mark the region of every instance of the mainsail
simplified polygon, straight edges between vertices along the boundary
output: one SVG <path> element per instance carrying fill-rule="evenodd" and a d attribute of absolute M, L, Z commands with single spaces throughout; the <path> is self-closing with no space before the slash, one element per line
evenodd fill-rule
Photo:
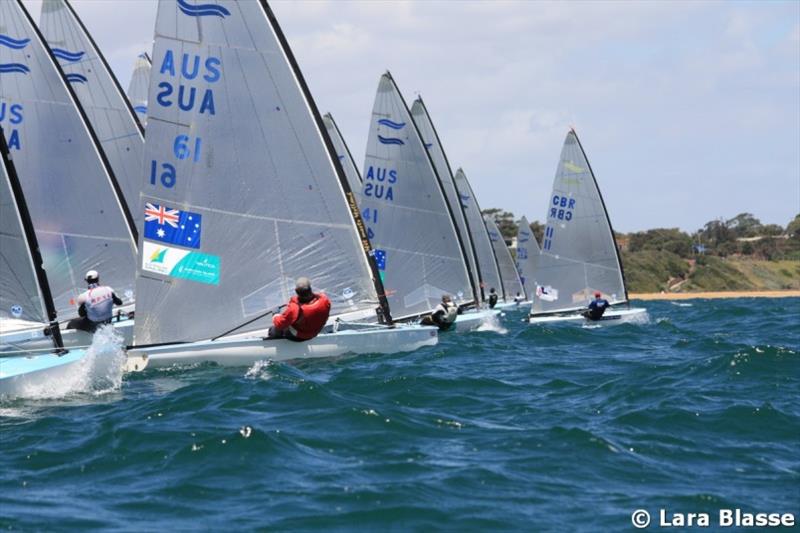
<path fill-rule="evenodd" d="M 232 0 L 204 3 L 177 0 L 158 3 L 150 90 L 142 210 L 146 214 L 138 267 L 135 339 L 137 344 L 201 340 L 215 337 L 285 303 L 294 294 L 295 278 L 307 275 L 316 290 L 325 291 L 333 302 L 332 315 L 359 315 L 375 319 L 382 288 L 358 209 L 321 118 L 276 19 L 266 2 L 236 2 Z M 265 328 L 262 320 L 236 330 L 243 333 Z"/>
<path fill-rule="evenodd" d="M 460 305 L 474 302 L 472 288 L 451 213 L 445 199 L 442 185 L 408 109 L 391 75 L 387 71 L 380 80 L 372 112 L 363 177 L 364 183 L 360 205 L 378 261 L 390 305 L 395 318 L 409 318 L 428 313 L 437 305 L 443 293 L 454 296 Z"/>
<path fill-rule="evenodd" d="M 613 304 L 627 301 L 627 294 L 623 278 L 621 264 L 609 219 L 593 173 L 575 131 L 571 130 L 566 136 L 554 182 L 553 189 L 548 201 L 547 223 L 544 233 L 536 276 L 537 280 L 537 296 L 534 300 L 532 315 L 579 309 L 587 305 L 595 291 L 599 291 Z"/>
<path fill-rule="evenodd" d="M 136 114 L 141 125 L 146 127 L 147 119 L 147 110 L 149 81 L 152 62 L 149 56 L 145 51 L 137 56 L 133 72 L 128 89 L 127 96 Z"/>
<path fill-rule="evenodd" d="M 0 142 L 0 150 L 2 154 L 0 193 L 0 320 L 13 319 L 43 323 L 49 320 L 42 293 L 37 279 L 35 261 L 32 253 L 37 249 L 29 245 L 28 238 L 33 232 L 27 233 L 23 218 L 24 204 L 20 205 L 11 180 L 14 171 L 8 155 L 4 137 Z"/>
<path fill-rule="evenodd" d="M 42 6 L 40 28 L 88 118 L 122 190 L 127 205 L 132 208 L 138 204 L 141 187 L 141 172 L 144 147 L 143 129 L 115 76 L 85 27 L 67 0 L 44 0 Z M 142 219 L 139 210 L 130 209 L 138 228 Z"/>
<path fill-rule="evenodd" d="M 335 121 L 330 113 L 326 113 L 323 117 L 324 124 L 332 143 L 337 156 L 342 166 L 350 188 L 354 193 L 359 194 L 363 185 L 362 178 L 349 149 Z"/>
<path fill-rule="evenodd" d="M 84 288 L 83 275 L 89 269 L 99 270 L 103 281 L 121 295 L 132 295 L 135 273 L 136 231 L 111 168 L 75 95 L 21 1 L 2 1 L 0 5 L 0 123 L 5 129 L 9 145 L 33 221 L 59 316 L 64 320 L 78 314 L 74 299 Z"/>
<path fill-rule="evenodd" d="M 457 234 L 466 262 L 472 284 L 475 301 L 481 301 L 486 298 L 481 285 L 480 269 L 476 259 L 475 249 L 470 236 L 468 223 L 462 210 L 455 185 L 451 168 L 438 135 L 423 100 L 420 95 L 412 104 L 411 113 L 436 171 L 440 178 L 445 194 L 445 198 L 454 219 Z"/>
<path fill-rule="evenodd" d="M 524 290 L 512 256 L 506 243 L 494 220 L 489 217 L 484 217 L 488 234 L 494 250 L 500 272 L 502 288 L 502 292 L 500 296 L 505 298 L 507 301 L 511 301 L 515 296 L 524 294 Z"/>
<path fill-rule="evenodd" d="M 491 242 L 485 226 L 478 202 L 463 170 L 459 168 L 454 176 L 454 180 L 461 204 L 469 229 L 472 241 L 474 245 L 478 264 L 481 274 L 483 292 L 487 295 L 492 287 L 497 291 L 502 292 L 502 285 L 499 270 Z"/>
<path fill-rule="evenodd" d="M 536 275 L 540 252 L 539 246 L 535 236 L 526 217 L 523 216 L 519 223 L 517 238 L 516 260 L 517 268 L 525 293 L 527 299 L 532 299 L 536 289 Z"/>

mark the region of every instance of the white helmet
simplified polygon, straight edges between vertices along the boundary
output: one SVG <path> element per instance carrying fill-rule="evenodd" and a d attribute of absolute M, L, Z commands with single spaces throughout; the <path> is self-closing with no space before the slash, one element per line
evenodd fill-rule
<path fill-rule="evenodd" d="M 90 270 L 86 273 L 85 277 L 85 281 L 89 282 L 93 280 L 97 280 L 99 279 L 99 275 L 97 271 L 95 270 Z"/>

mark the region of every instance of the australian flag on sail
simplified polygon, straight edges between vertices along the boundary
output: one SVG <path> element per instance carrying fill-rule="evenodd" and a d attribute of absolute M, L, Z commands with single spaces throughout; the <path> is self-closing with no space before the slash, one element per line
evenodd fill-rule
<path fill-rule="evenodd" d="M 372 251 L 374 251 L 374 255 L 377 266 L 379 270 L 385 270 L 386 266 L 386 252 L 383 250 L 376 249 Z"/>
<path fill-rule="evenodd" d="M 201 230 L 202 218 L 200 214 L 174 209 L 161 205 L 152 204 L 148 202 L 145 209 L 144 238 L 165 243 L 191 248 L 199 248 L 201 240 Z"/>

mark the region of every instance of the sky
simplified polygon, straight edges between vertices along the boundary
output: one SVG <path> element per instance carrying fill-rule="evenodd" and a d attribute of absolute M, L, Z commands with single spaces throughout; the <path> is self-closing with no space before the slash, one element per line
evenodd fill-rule
<path fill-rule="evenodd" d="M 270 2 L 321 112 L 331 111 L 361 168 L 372 106 L 380 75 L 389 69 L 409 104 L 421 93 L 453 168 L 463 167 L 483 208 L 497 207 L 543 221 L 564 136 L 574 126 L 593 167 L 615 230 L 626 232 L 673 226 L 692 232 L 710 220 L 750 212 L 766 223 L 785 225 L 800 212 L 800 1 L 682 1 L 376 1 L 317 0 Z M 72 0 L 73 5 L 126 89 L 137 54 L 151 49 L 156 5 L 154 0 Z M 24 0 L 37 20 L 41 2 Z"/>

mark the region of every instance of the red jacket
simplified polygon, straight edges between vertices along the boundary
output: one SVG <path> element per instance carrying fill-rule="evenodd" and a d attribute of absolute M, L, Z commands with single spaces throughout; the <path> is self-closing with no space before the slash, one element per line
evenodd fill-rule
<path fill-rule="evenodd" d="M 323 294 L 316 294 L 310 302 L 301 304 L 297 296 L 292 296 L 284 312 L 278 315 L 273 316 L 273 324 L 276 329 L 283 331 L 289 329 L 294 336 L 303 340 L 308 340 L 316 337 L 325 325 L 329 316 L 331 304 L 327 296 Z"/>

